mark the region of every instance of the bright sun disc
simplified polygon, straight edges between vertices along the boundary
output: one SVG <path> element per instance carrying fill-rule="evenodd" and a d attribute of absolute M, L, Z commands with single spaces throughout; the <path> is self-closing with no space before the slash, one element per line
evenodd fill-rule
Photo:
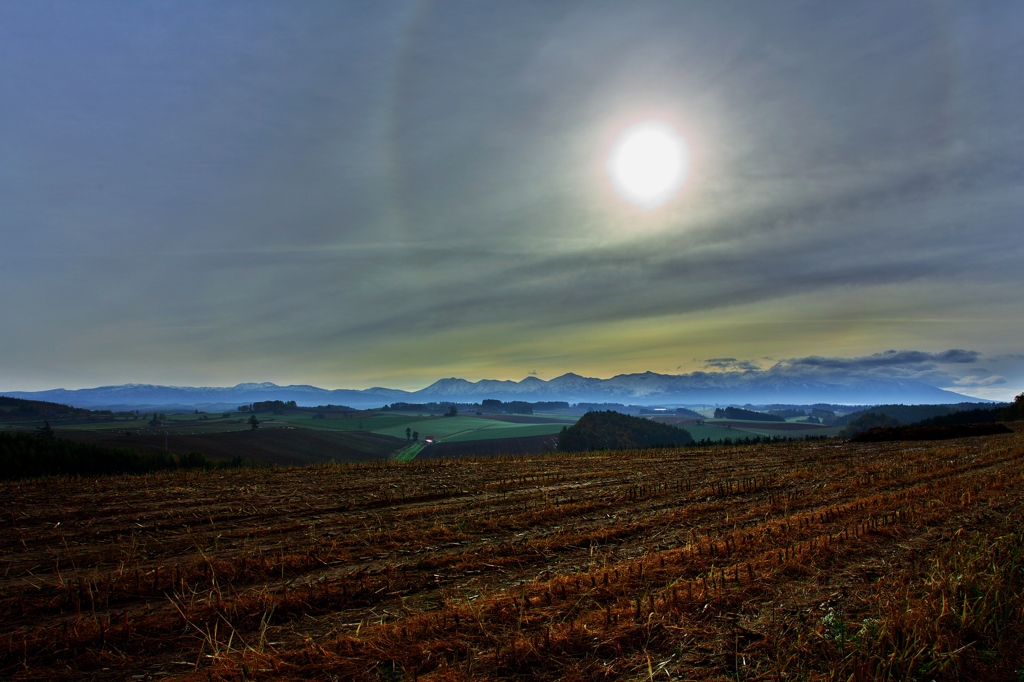
<path fill-rule="evenodd" d="M 649 210 L 661 206 L 679 191 L 685 181 L 689 168 L 690 154 L 686 141 L 670 124 L 659 120 L 650 120 L 635 124 L 622 132 L 614 144 L 607 160 L 606 168 L 614 188 L 622 198 L 641 209 Z"/>

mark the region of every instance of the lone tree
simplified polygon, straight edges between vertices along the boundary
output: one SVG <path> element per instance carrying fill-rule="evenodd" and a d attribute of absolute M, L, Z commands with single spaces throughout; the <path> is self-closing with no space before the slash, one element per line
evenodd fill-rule
<path fill-rule="evenodd" d="M 411 440 L 411 428 L 406 427 L 406 436 L 407 440 Z"/>
<path fill-rule="evenodd" d="M 44 420 L 44 426 L 36 428 L 36 435 L 41 438 L 50 440 L 54 439 L 55 435 L 53 430 L 48 420 Z"/>
<path fill-rule="evenodd" d="M 252 430 L 257 430 L 260 426 L 260 422 L 254 413 L 249 419 L 248 422 Z"/>
<path fill-rule="evenodd" d="M 412 438 L 414 442 L 418 442 L 418 435 L 419 437 L 418 431 L 414 431 L 412 434 Z"/>

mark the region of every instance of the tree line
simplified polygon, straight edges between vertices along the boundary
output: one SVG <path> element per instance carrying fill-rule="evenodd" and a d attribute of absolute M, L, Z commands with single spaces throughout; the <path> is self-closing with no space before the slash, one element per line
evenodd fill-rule
<path fill-rule="evenodd" d="M 82 476 L 124 474 L 139 474 L 168 469 L 205 469 L 239 467 L 243 465 L 241 456 L 229 461 L 212 461 L 196 450 L 181 457 L 171 453 L 141 453 L 131 448 L 113 448 L 96 444 L 84 443 L 55 437 L 48 423 L 35 433 L 23 432 L 14 433 L 0 432 L 0 479 L 7 480 L 45 476 Z"/>

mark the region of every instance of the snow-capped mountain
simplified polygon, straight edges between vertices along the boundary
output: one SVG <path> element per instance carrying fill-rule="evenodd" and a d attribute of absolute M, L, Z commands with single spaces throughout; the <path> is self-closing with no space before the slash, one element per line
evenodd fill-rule
<path fill-rule="evenodd" d="M 547 381 L 531 376 L 520 381 L 500 380 L 469 381 L 459 378 L 445 378 L 415 392 L 380 387 L 358 390 L 340 389 L 330 390 L 308 385 L 279 386 L 270 382 L 241 384 L 231 387 L 186 387 L 131 384 L 85 389 L 3 393 L 7 396 L 63 403 L 77 407 L 123 409 L 162 406 L 222 410 L 257 401 L 290 400 L 305 406 L 332 404 L 363 408 L 378 407 L 395 402 L 458 402 L 477 403 L 484 399 L 632 404 L 636 405 L 787 404 L 881 404 L 885 403 L 930 404 L 982 401 L 914 380 L 872 377 L 821 380 L 803 375 L 793 376 L 767 371 L 739 371 L 731 372 L 697 372 L 675 375 L 650 372 L 617 375 L 605 380 L 568 373 Z"/>

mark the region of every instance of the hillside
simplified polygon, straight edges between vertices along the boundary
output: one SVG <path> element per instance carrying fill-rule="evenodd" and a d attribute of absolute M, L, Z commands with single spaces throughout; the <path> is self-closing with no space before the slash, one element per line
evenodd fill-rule
<path fill-rule="evenodd" d="M 579 419 L 574 425 L 564 428 L 558 437 L 558 450 L 565 452 L 573 452 L 603 450 L 618 450 L 687 445 L 693 441 L 691 435 L 684 429 L 642 418 L 634 417 L 611 411 L 589 412 Z"/>
<path fill-rule="evenodd" d="M 0 422 L 5 422 L 76 417 L 84 417 L 92 414 L 90 410 L 78 408 L 63 404 L 38 400 L 23 399 L 6 396 L 0 396 Z"/>
<path fill-rule="evenodd" d="M 178 433 L 168 436 L 163 433 L 145 433 L 126 436 L 122 434 L 100 431 L 69 430 L 60 432 L 64 437 L 87 443 L 96 443 L 111 447 L 130 447 L 141 452 L 160 453 L 167 449 L 174 453 L 200 452 L 209 458 L 217 460 L 230 460 L 237 457 L 260 464 L 299 465 L 332 462 L 352 462 L 386 460 L 405 443 L 402 439 L 374 433 L 279 427 L 206 433 Z"/>

